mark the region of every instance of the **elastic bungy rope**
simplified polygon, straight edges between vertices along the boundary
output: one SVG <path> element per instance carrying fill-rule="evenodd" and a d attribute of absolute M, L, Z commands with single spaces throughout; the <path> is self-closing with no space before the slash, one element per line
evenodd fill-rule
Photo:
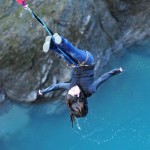
<path fill-rule="evenodd" d="M 16 0 L 17 2 L 17 3 L 21 4 L 24 8 L 25 9 L 29 11 L 33 17 L 34 18 L 43 25 L 43 26 L 51 37 L 55 45 L 60 52 L 72 63 L 77 67 L 78 67 L 78 64 L 64 52 L 59 48 L 55 42 L 54 38 L 53 37 L 53 33 L 41 19 L 35 15 L 35 13 L 27 6 L 29 5 L 26 5 L 24 0 L 22 0 L 20 3 L 20 0 Z"/>

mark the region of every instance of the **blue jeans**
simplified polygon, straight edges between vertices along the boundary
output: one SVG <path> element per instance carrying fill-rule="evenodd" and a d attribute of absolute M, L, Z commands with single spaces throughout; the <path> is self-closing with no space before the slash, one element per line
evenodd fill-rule
<path fill-rule="evenodd" d="M 84 51 L 77 48 L 72 45 L 68 40 L 63 37 L 62 38 L 62 43 L 59 45 L 55 44 L 57 43 L 54 44 L 54 42 L 50 42 L 52 43 L 50 48 L 54 51 L 69 65 L 73 65 L 73 63 L 63 54 L 64 53 L 71 59 L 78 64 L 80 64 L 85 61 L 86 61 L 85 64 L 86 65 L 90 65 L 94 64 L 94 59 L 92 54 L 88 51 Z M 64 52 L 62 53 L 62 51 L 61 53 L 59 49 L 60 49 Z"/>

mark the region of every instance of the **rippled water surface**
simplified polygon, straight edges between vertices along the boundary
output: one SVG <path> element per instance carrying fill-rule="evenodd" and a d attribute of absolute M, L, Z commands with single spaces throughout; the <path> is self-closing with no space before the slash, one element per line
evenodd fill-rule
<path fill-rule="evenodd" d="M 96 94 L 89 98 L 89 115 L 85 118 L 78 120 L 74 128 L 71 127 L 69 118 L 69 114 L 64 102 L 60 101 L 50 102 L 46 102 L 43 104 L 36 104 L 32 106 L 27 105 L 13 104 L 8 106 L 1 106 L 0 121 L 0 150 L 48 150 L 52 149 L 59 150 L 74 150 L 78 149 L 89 150 L 93 149 L 94 150 L 149 150 L 150 148 L 150 76 L 150 46 L 146 44 L 141 45 L 136 45 L 130 48 L 124 57 L 115 61 L 111 68 L 118 66 L 122 66 L 125 70 L 123 74 L 113 77 L 99 88 Z"/>

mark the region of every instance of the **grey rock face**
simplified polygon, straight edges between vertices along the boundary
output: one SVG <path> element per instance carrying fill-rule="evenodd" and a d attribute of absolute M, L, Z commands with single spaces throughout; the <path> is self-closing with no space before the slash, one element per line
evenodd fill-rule
<path fill-rule="evenodd" d="M 65 0 L 61 1 L 55 0 L 47 0 L 43 1 L 39 0 L 30 1 L 29 5 L 40 18 L 55 32 L 57 32 L 70 40 L 75 45 L 79 48 L 91 51 L 94 55 L 97 62 L 97 68 L 103 68 L 108 62 L 112 54 L 125 47 L 132 45 L 133 43 L 143 39 L 150 35 L 150 20 L 149 16 L 150 10 L 150 2 L 146 0 L 141 1 L 139 0 L 95 0 Z M 69 68 L 51 52 L 46 54 L 42 52 L 42 46 L 45 39 L 44 39 L 47 34 L 44 28 L 32 17 L 30 13 L 24 10 L 12 0 L 7 1 L 1 0 L 0 3 L 0 33 L 1 37 L 0 42 L 0 82 L 3 86 L 3 89 L 7 96 L 15 100 L 31 102 L 37 98 L 36 91 L 38 89 L 57 82 L 62 82 L 70 80 L 70 68 Z M 60 95 L 60 92 L 49 94 L 51 97 Z"/>
<path fill-rule="evenodd" d="M 3 103 L 5 99 L 5 94 L 2 88 L 2 85 L 0 83 L 0 103 Z"/>

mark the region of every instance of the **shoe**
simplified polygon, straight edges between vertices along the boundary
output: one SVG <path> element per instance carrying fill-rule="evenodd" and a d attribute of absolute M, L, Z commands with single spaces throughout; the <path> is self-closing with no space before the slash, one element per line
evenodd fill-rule
<path fill-rule="evenodd" d="M 51 36 L 47 36 L 45 40 L 45 43 L 43 45 L 43 50 L 45 53 L 49 51 L 51 39 Z"/>
<path fill-rule="evenodd" d="M 53 36 L 56 44 L 60 45 L 62 43 L 62 39 L 61 36 L 58 35 L 58 33 L 55 33 Z"/>

